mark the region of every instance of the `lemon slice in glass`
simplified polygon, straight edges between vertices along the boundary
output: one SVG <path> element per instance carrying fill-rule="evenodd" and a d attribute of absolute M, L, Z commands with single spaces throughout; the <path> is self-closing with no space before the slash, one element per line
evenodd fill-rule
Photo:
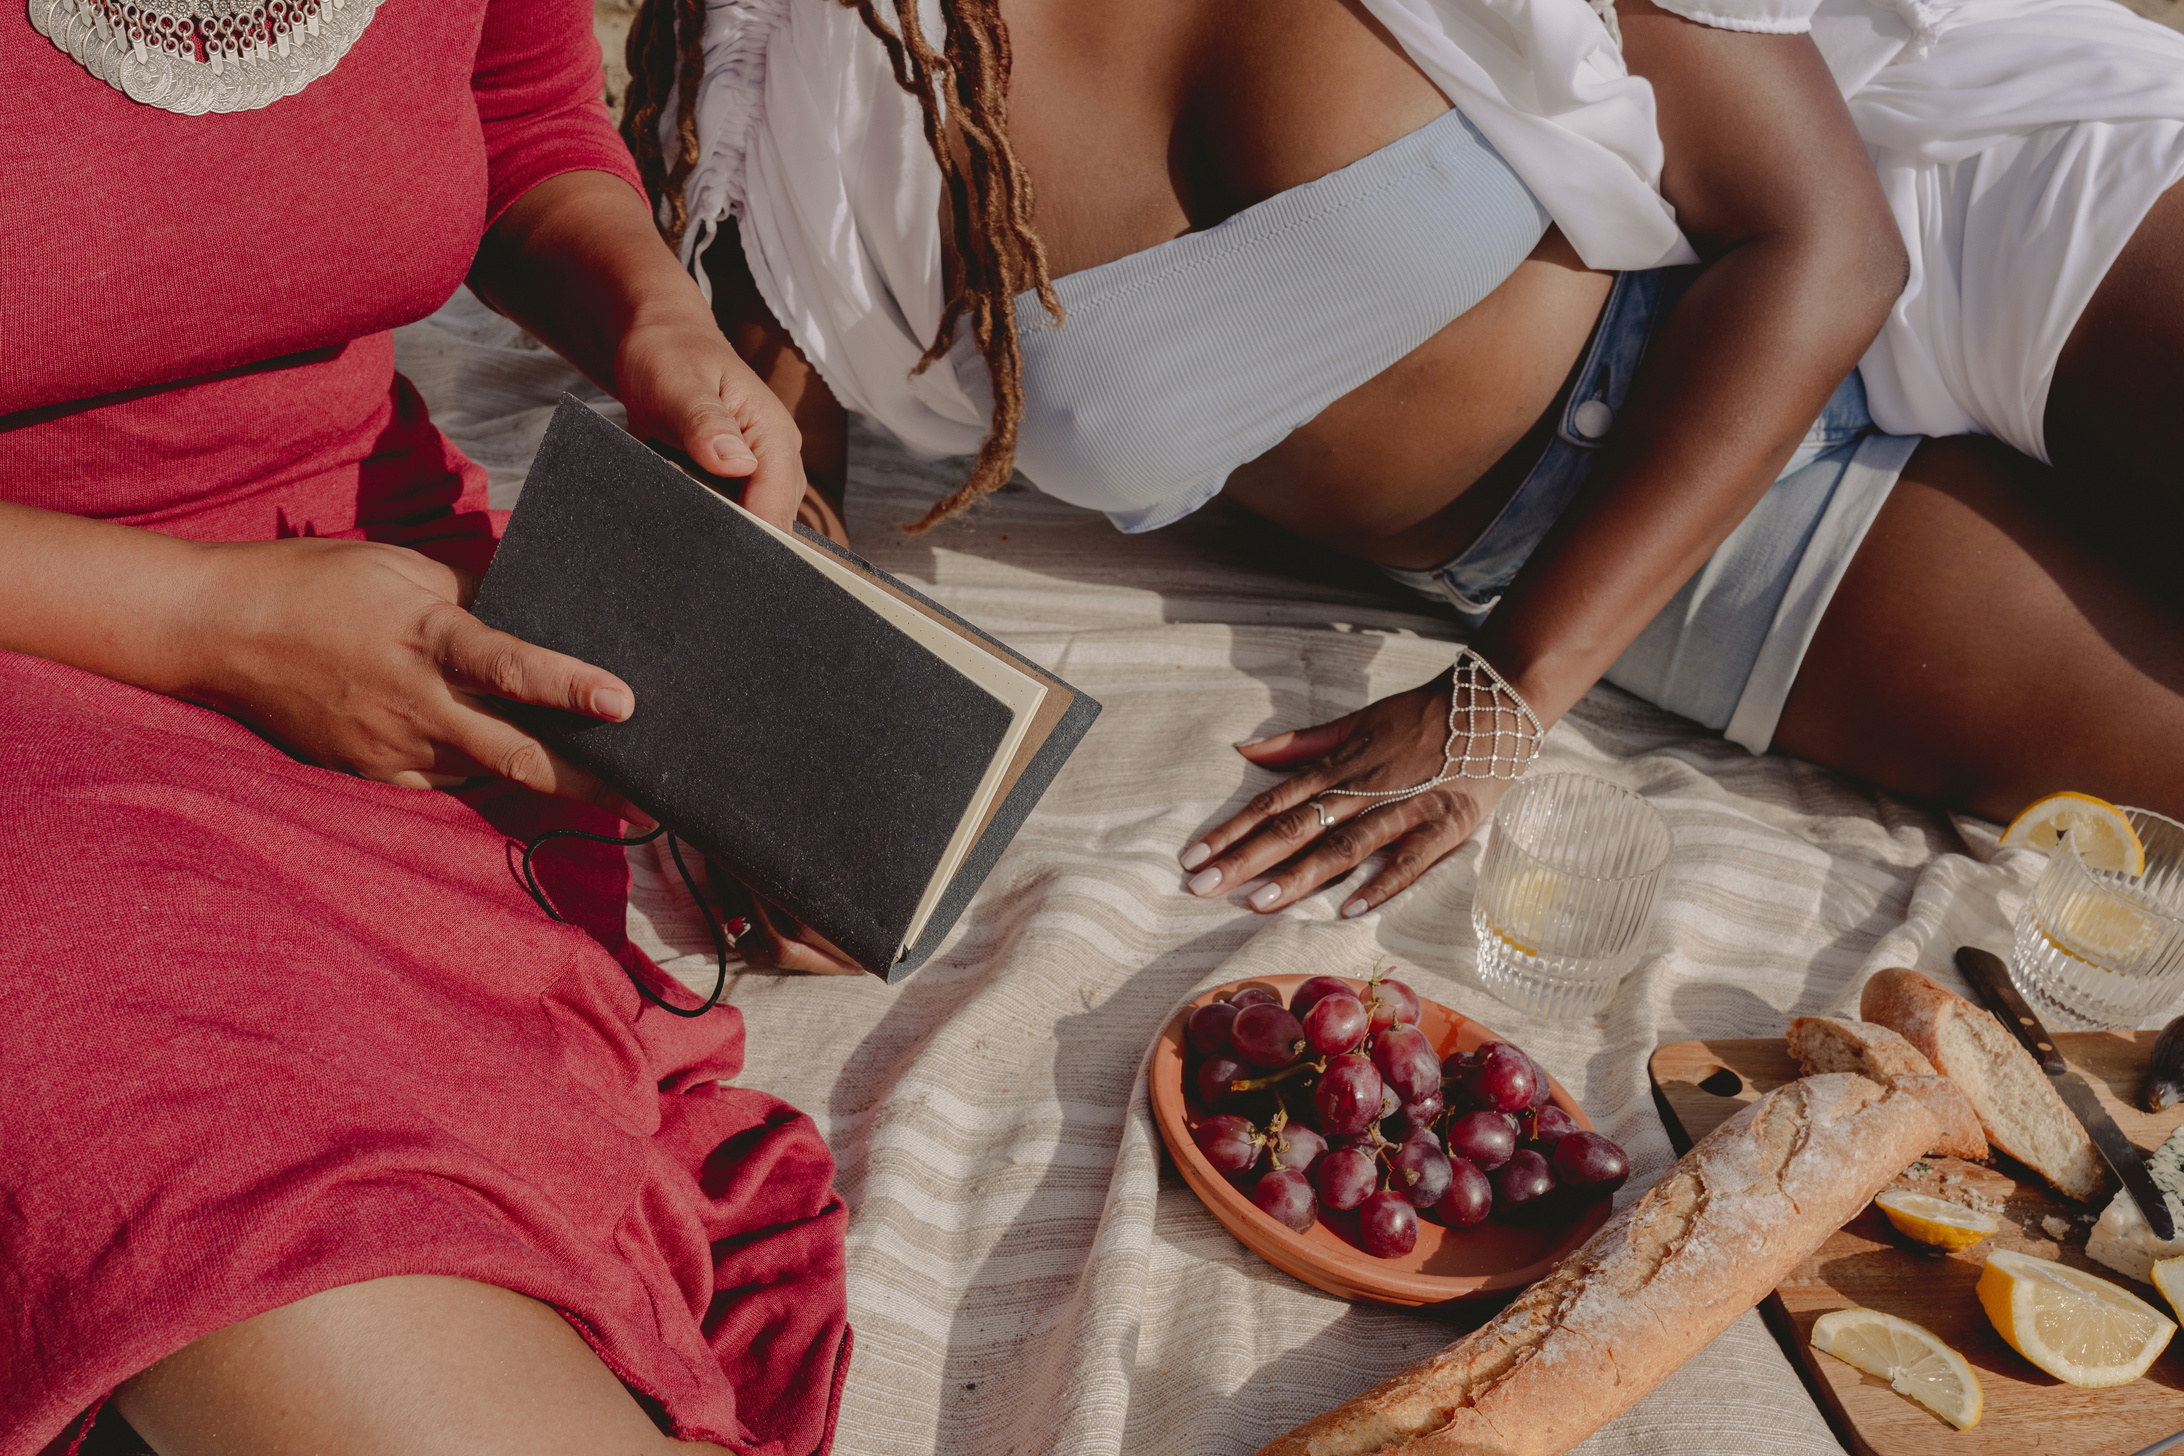
<path fill-rule="evenodd" d="M 2000 1230 L 1997 1219 L 1933 1196 L 1902 1190 L 1889 1190 L 1878 1195 L 1874 1201 L 1898 1232 L 1919 1242 L 1952 1251 L 1965 1249 Z"/>
<path fill-rule="evenodd" d="M 1977 1424 L 1983 1410 L 1983 1392 L 1969 1363 L 1932 1333 L 1918 1324 L 1870 1309 L 1853 1308 L 1827 1313 L 1815 1323 L 1811 1342 L 1814 1348 L 1842 1360 L 1862 1372 L 1887 1381 L 1896 1392 L 1910 1398 L 1961 1430 Z"/>
<path fill-rule="evenodd" d="M 2122 898 L 2104 896 L 2074 896 L 2064 901 L 2052 923 L 2036 913 L 2034 923 L 2039 934 L 2054 948 L 2104 970 L 2129 963 L 2150 949 L 2162 929 L 2158 923 Z"/>
<path fill-rule="evenodd" d="M 2139 1377 L 2168 1343 L 2177 1327 L 2148 1304 L 2111 1282 L 2062 1264 L 1999 1248 L 1989 1255 L 1976 1292 L 1995 1328 L 2010 1345 L 2040 1369 L 2071 1385 L 2096 1388 L 2123 1384 Z"/>
<path fill-rule="evenodd" d="M 2116 806 L 2087 794 L 2065 791 L 2047 796 L 2022 811 L 2005 830 L 1999 842 L 2002 848 L 2029 848 L 2051 854 L 2068 834 L 2081 860 L 2090 868 L 2123 872 L 2136 876 L 2145 873 L 2145 850 L 2127 816 Z"/>

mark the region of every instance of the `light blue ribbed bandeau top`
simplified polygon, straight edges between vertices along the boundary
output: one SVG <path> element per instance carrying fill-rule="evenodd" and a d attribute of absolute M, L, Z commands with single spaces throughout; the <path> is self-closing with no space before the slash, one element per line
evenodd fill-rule
<path fill-rule="evenodd" d="M 1150 531 L 1184 517 L 1217 495 L 1232 470 L 1270 449 L 1337 399 L 1405 356 L 1496 288 L 1535 247 L 1551 220 L 1529 189 L 1468 119 L 1454 111 L 1347 167 L 1249 207 L 1218 225 L 1055 281 L 1067 322 L 1058 328 L 1031 292 L 1015 300 L 1024 360 L 1025 407 L 1017 464 L 1040 489 L 1070 503 L 1105 512 L 1123 532 Z M 991 399 L 983 362 L 972 348 L 955 354 L 958 377 L 974 398 Z"/>

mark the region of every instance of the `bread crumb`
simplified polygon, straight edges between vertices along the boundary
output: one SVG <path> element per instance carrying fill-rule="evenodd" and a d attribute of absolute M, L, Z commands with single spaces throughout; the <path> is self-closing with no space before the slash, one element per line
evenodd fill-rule
<path fill-rule="evenodd" d="M 1922 1159 L 1913 1163 L 1904 1170 L 1903 1176 L 1915 1181 L 1924 1180 L 1933 1174 L 1933 1167 Z"/>
<path fill-rule="evenodd" d="M 2053 1214 L 2042 1217 L 2041 1226 L 2050 1238 L 2059 1242 L 2063 1240 L 2073 1231 L 2071 1221 Z"/>
<path fill-rule="evenodd" d="M 1941 1175 L 1932 1192 L 1938 1196 L 1979 1213 L 1991 1216 L 2001 1214 L 2004 1205 L 1987 1194 L 1983 1189 L 1960 1172 L 1952 1170 Z"/>

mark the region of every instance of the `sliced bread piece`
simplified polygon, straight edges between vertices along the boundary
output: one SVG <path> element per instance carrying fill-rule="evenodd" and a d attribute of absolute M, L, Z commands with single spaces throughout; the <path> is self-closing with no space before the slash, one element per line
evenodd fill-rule
<path fill-rule="evenodd" d="M 1937 1155 L 1984 1161 L 1990 1154 L 1987 1141 L 1971 1103 L 1953 1083 L 1938 1074 L 1932 1063 L 1897 1032 L 1873 1022 L 1822 1017 L 1797 1017 L 1791 1024 L 1787 1043 L 1805 1075 L 1846 1071 L 1863 1075 L 1883 1086 L 1906 1091 L 1924 1103 L 1942 1125 L 1942 1135 L 1929 1151 Z"/>
<path fill-rule="evenodd" d="M 1943 1135 L 1929 1151 L 1935 1155 L 1985 1162 L 1991 1157 L 1991 1149 L 1978 1114 L 1965 1094 L 1946 1077 L 1937 1073 L 1929 1076 L 1897 1078 L 1887 1084 L 1920 1100 L 1943 1126 Z"/>
<path fill-rule="evenodd" d="M 2094 1201 L 2107 1185 L 2107 1172 L 2087 1135 L 2028 1052 L 1993 1015 L 1916 971 L 1901 968 L 1881 971 L 1867 982 L 1861 994 L 1861 1017 L 1896 1030 L 1962 1092 L 1975 1111 L 1990 1145 L 2025 1164 L 2070 1198 Z"/>

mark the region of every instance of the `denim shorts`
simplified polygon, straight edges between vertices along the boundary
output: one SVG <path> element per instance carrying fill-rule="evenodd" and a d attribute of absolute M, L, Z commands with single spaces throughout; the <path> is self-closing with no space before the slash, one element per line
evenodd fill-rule
<path fill-rule="evenodd" d="M 1921 437 L 1884 435 L 1872 424 L 1860 376 L 1854 371 L 1842 382 L 1767 494 L 1605 674 L 1608 682 L 1719 732 L 1756 754 L 1767 750 L 1803 656 L 1843 574 Z M 1432 570 L 1383 567 L 1392 578 L 1453 609 L 1473 629 L 1485 622 L 1528 557 L 1580 491 L 1599 449 L 1606 444 L 1641 358 L 1697 267 L 1618 274 L 1547 449 L 1500 513 L 1465 551 Z"/>

